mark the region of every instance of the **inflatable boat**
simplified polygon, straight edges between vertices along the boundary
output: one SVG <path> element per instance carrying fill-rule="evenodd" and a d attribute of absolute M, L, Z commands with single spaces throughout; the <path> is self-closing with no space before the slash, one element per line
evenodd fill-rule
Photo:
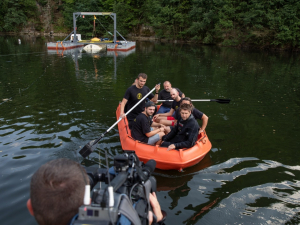
<path fill-rule="evenodd" d="M 181 171 L 185 168 L 192 166 L 200 162 L 210 150 L 212 146 L 207 136 L 206 132 L 202 132 L 198 137 L 196 144 L 192 147 L 187 149 L 172 150 L 168 151 L 166 147 L 161 147 L 158 145 L 151 145 L 138 141 L 131 137 L 131 132 L 129 128 L 127 118 L 123 118 L 118 124 L 118 127 L 121 145 L 124 151 L 134 151 L 141 161 L 145 163 L 150 159 L 154 159 L 156 162 L 156 168 L 164 170 L 170 170 L 172 169 Z M 118 120 L 120 113 L 120 103 L 116 111 L 116 116 Z"/>

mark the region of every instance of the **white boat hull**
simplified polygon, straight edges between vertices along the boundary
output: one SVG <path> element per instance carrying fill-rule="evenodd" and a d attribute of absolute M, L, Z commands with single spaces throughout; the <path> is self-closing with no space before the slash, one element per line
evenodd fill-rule
<path fill-rule="evenodd" d="M 107 51 L 128 51 L 134 48 L 135 48 L 136 44 L 136 42 L 126 41 L 121 41 L 117 43 L 107 44 Z M 118 44 L 119 43 L 121 44 Z"/>
<path fill-rule="evenodd" d="M 81 43 L 76 43 L 67 41 L 65 42 L 48 42 L 47 45 L 47 49 L 52 49 L 57 50 L 55 49 L 60 49 L 62 50 L 75 48 L 82 47 L 85 45 Z"/>
<path fill-rule="evenodd" d="M 106 49 L 102 46 L 101 46 L 93 44 L 88 44 L 90 45 L 87 45 L 82 49 L 89 53 L 96 53 L 104 49 Z"/>

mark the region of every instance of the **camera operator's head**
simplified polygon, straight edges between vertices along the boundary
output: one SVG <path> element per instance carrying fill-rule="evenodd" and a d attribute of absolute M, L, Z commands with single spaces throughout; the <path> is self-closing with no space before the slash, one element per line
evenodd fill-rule
<path fill-rule="evenodd" d="M 84 194 L 86 182 L 90 181 L 86 173 L 79 164 L 69 159 L 61 158 L 49 162 L 41 166 L 31 179 L 30 194 L 30 198 L 27 203 L 28 210 L 35 218 L 40 225 L 48 224 L 49 225 L 54 224 L 56 225 L 61 224 L 65 225 L 69 223 L 73 216 L 78 213 L 78 209 L 83 203 Z"/>

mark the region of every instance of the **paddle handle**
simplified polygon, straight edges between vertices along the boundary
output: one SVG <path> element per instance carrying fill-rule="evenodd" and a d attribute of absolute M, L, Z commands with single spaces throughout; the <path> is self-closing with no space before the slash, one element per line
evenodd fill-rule
<path fill-rule="evenodd" d="M 196 101 L 201 102 L 199 101 L 204 102 L 210 102 L 225 103 L 229 103 L 230 101 L 230 99 L 193 99 L 190 101 L 194 102 L 198 102 Z M 172 102 L 175 100 L 156 100 L 159 102 L 168 102 L 166 101 L 170 102 Z"/>
<path fill-rule="evenodd" d="M 211 101 L 211 99 L 193 99 L 190 101 Z M 156 100 L 159 102 L 172 102 L 175 100 Z M 212 98 L 212 100 L 213 100 L 213 99 Z"/>
<path fill-rule="evenodd" d="M 104 136 L 107 133 L 116 125 L 123 119 L 121 118 L 120 118 L 109 128 L 96 140 L 94 142 L 92 145 L 94 145 L 98 143 Z M 155 90 L 155 87 L 149 92 L 138 102 L 128 111 L 126 112 L 125 116 L 127 115 L 138 105 L 148 96 Z"/>

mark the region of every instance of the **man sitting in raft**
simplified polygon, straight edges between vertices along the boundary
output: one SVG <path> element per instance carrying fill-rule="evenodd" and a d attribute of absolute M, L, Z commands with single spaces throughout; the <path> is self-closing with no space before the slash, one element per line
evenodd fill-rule
<path fill-rule="evenodd" d="M 163 136 L 161 146 L 164 147 L 168 147 L 167 151 L 174 149 L 188 148 L 192 147 L 195 143 L 197 139 L 199 128 L 199 126 L 193 115 L 191 114 L 192 110 L 192 106 L 187 104 L 182 104 L 180 107 L 180 114 L 181 118 L 177 123 L 173 129 L 166 135 Z"/>
<path fill-rule="evenodd" d="M 174 126 L 174 119 L 175 111 L 179 108 L 180 104 L 181 98 L 179 95 L 179 93 L 176 88 L 172 88 L 170 92 L 170 94 L 173 100 L 174 100 L 172 104 L 171 110 L 169 112 L 161 114 L 157 114 L 153 117 L 153 121 L 169 126 Z"/>
<path fill-rule="evenodd" d="M 168 81 L 163 82 L 164 88 L 163 90 L 159 92 L 158 99 L 159 100 L 172 100 L 172 98 L 170 94 L 172 87 L 171 83 Z M 169 112 L 172 106 L 172 102 L 168 101 L 164 102 L 162 102 L 162 104 L 159 109 L 157 113 L 158 114 L 165 113 Z M 179 93 L 179 95 L 181 98 L 185 97 L 184 93 L 183 93 L 179 90 L 181 89 L 175 88 Z"/>
<path fill-rule="evenodd" d="M 128 88 L 124 96 L 120 106 L 120 117 L 124 119 L 125 115 L 124 110 L 126 104 L 126 110 L 130 110 L 134 105 L 148 93 L 150 92 L 150 89 L 146 86 L 145 85 L 147 79 L 147 75 L 144 73 L 140 73 L 135 83 L 137 83 Z M 130 112 L 127 116 L 128 121 L 129 125 L 129 128 L 132 129 L 132 125 L 135 118 L 143 111 L 145 106 L 145 102 L 143 101 Z M 152 101 L 157 101 L 158 96 L 158 92 L 160 88 L 159 84 L 155 86 L 156 92 L 155 96 L 151 93 L 148 97 Z"/>
<path fill-rule="evenodd" d="M 192 114 L 196 120 L 202 120 L 202 125 L 199 131 L 199 134 L 205 130 L 208 123 L 208 117 L 203 113 L 197 109 L 196 109 L 192 103 L 190 98 L 188 97 L 184 97 L 186 98 L 182 98 L 181 101 L 180 105 L 187 104 L 191 106 L 192 108 Z M 175 121 L 174 124 L 181 119 L 180 112 L 180 108 L 176 110 L 174 117 Z M 170 133 L 171 128 L 170 127 L 166 127 L 167 134 L 169 131 Z M 166 121 L 161 121 L 163 125 Z"/>
<path fill-rule="evenodd" d="M 150 101 L 145 103 L 145 107 L 144 111 L 137 116 L 133 123 L 131 133 L 133 138 L 142 142 L 144 142 L 152 145 L 156 144 L 160 144 L 162 136 L 166 135 L 165 134 L 165 126 L 158 123 L 152 121 L 150 117 L 151 116 L 152 116 L 155 110 L 155 104 Z"/>

